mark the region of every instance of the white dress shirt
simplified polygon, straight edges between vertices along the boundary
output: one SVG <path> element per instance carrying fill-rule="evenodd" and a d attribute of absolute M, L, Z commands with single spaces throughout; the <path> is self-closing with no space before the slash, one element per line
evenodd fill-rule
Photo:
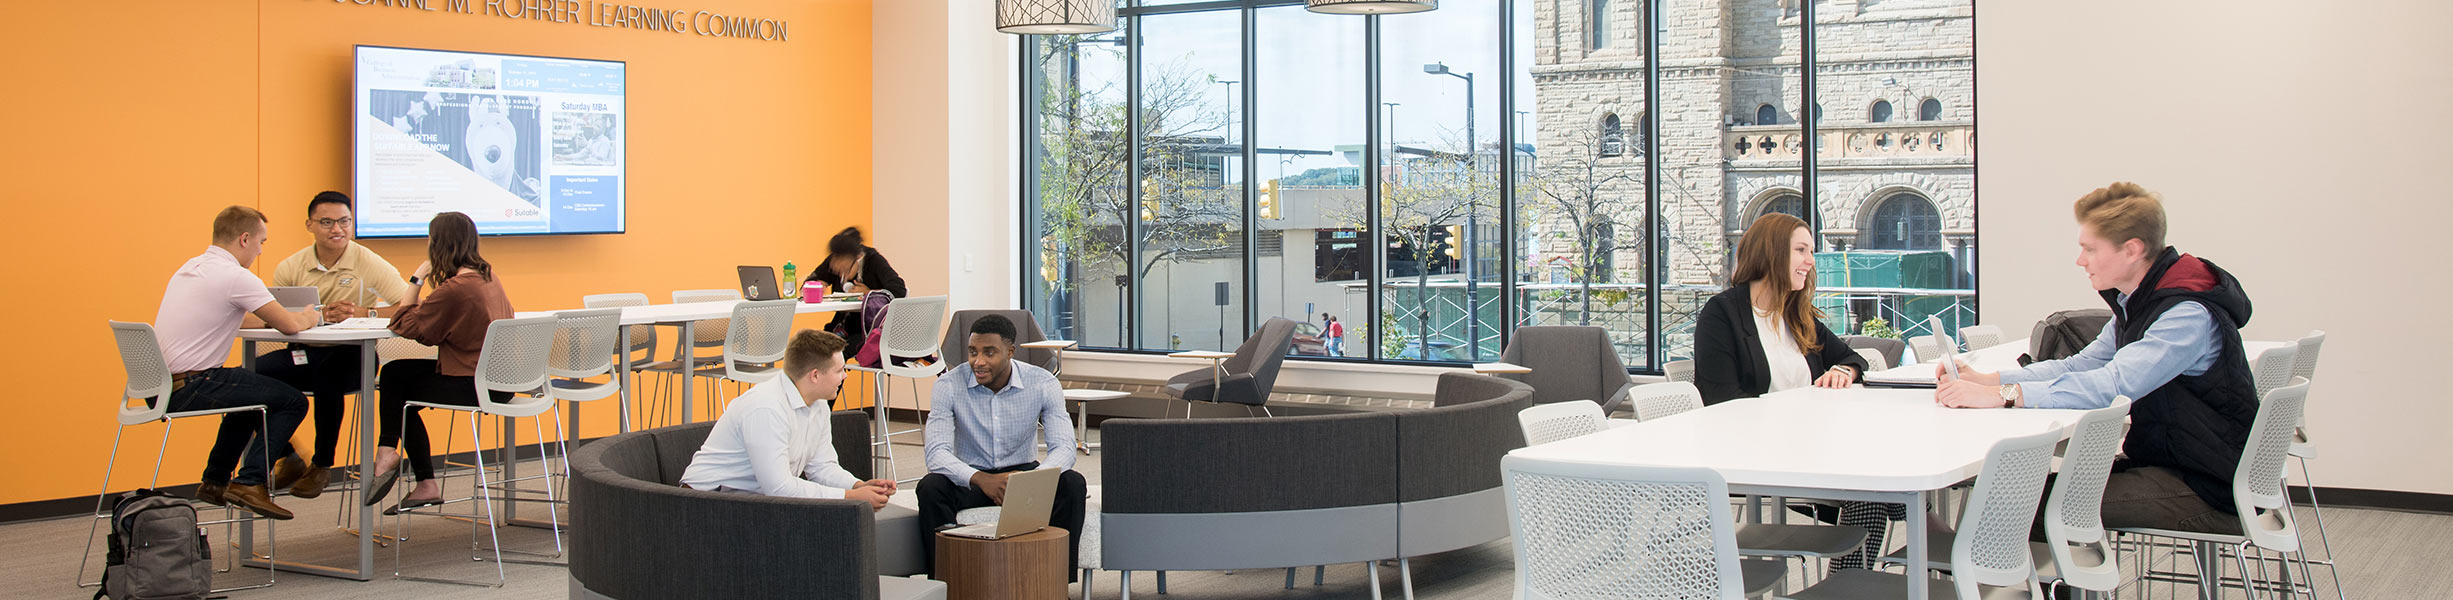
<path fill-rule="evenodd" d="M 843 498 L 846 491 L 857 486 L 862 480 L 840 466 L 831 438 L 831 411 L 823 403 L 813 404 L 804 401 L 789 378 L 779 375 L 768 381 L 758 384 L 731 402 L 681 477 L 681 484 L 695 489 L 712 491 L 722 487 L 772 496 L 812 498 Z"/>
<path fill-rule="evenodd" d="M 1045 369 L 1018 361 L 1011 363 L 1010 382 L 1002 389 L 992 392 L 977 382 L 967 360 L 946 371 L 936 382 L 924 429 L 926 463 L 930 472 L 946 476 L 959 486 L 970 487 L 970 478 L 979 471 L 1005 468 L 1030 463 L 1037 457 L 1033 442 L 1043 437 L 1047 453 L 1036 469 L 1070 469 L 1075 462 L 1072 416 L 1067 411 L 1061 383 Z"/>

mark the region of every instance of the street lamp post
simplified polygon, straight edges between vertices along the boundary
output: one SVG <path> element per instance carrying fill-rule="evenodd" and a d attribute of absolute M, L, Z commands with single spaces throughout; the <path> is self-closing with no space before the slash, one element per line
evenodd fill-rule
<path fill-rule="evenodd" d="M 1478 153 L 1476 149 L 1474 98 L 1474 74 L 1469 72 L 1461 74 L 1453 71 L 1442 62 L 1423 66 L 1425 74 L 1447 75 L 1464 79 L 1466 87 L 1466 200 L 1466 219 L 1463 272 L 1466 284 L 1466 304 L 1464 314 L 1468 329 L 1466 339 L 1467 352 L 1475 359 L 1479 359 L 1478 280 L 1478 222 L 1475 197 L 1474 178 L 1478 176 Z"/>

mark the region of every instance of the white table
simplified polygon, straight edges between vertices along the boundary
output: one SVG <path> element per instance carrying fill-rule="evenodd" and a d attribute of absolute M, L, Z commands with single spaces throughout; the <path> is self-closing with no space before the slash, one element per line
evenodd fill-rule
<path fill-rule="evenodd" d="M 695 354 L 689 344 L 695 339 L 694 326 L 700 321 L 730 317 L 734 306 L 746 300 L 719 301 L 664 304 L 621 308 L 619 349 L 622 356 L 614 362 L 621 382 L 618 390 L 620 406 L 619 427 L 621 432 L 632 432 L 631 415 L 633 411 L 632 392 L 634 382 L 628 355 L 631 342 L 629 326 L 641 325 L 679 326 L 678 344 L 681 375 L 684 379 L 681 389 L 682 422 L 687 423 L 693 420 L 693 392 L 688 380 L 695 372 Z M 855 301 L 795 303 L 796 313 L 859 311 L 861 304 Z M 515 316 L 522 317 L 556 315 L 566 310 L 519 312 Z M 576 431 L 577 411 L 575 405 L 570 416 L 572 431 Z"/>
<path fill-rule="evenodd" d="M 1471 365 L 1475 373 L 1491 375 L 1506 374 L 1531 374 L 1531 368 L 1506 362 L 1494 362 L 1492 363 L 1478 363 Z"/>
<path fill-rule="evenodd" d="M 1960 360 L 1981 371 L 1996 372 L 2020 367 L 2016 358 L 2025 353 L 2029 347 L 2028 339 L 2020 339 L 1995 346 L 1959 354 Z M 1867 373 L 1864 380 L 1870 383 L 1931 386 L 1935 383 L 1934 369 L 1938 366 L 1938 362 L 1928 361 Z M 2296 344 L 2295 342 L 2249 340 L 2242 343 L 2247 358 L 2252 361 L 2260 353 L 2269 349 Z"/>
<path fill-rule="evenodd" d="M 356 410 L 359 422 L 360 469 L 371 461 L 375 453 L 377 431 L 375 389 L 378 342 L 396 336 L 387 329 L 342 329 L 330 327 L 317 327 L 291 336 L 266 328 L 240 330 L 236 336 L 242 341 L 242 367 L 254 370 L 258 343 L 273 342 L 360 346 L 360 385 Z M 374 574 L 373 558 L 374 510 L 357 509 L 358 557 L 355 569 L 297 562 L 289 560 L 278 561 L 280 570 L 362 581 L 370 580 Z M 242 527 L 238 540 L 243 557 L 258 556 L 253 552 L 252 527 Z M 359 491 L 361 497 L 371 492 L 372 478 L 361 472 Z M 250 559 L 245 562 L 251 566 L 266 567 L 266 561 Z"/>
<path fill-rule="evenodd" d="M 1917 516 L 1930 493 L 1979 475 L 1988 449 L 2000 440 L 2060 426 L 2064 436 L 2084 411 L 2024 409 L 1948 409 L 1933 405 L 1931 390 L 1850 388 L 1842 390 L 1805 388 L 1712 405 L 1706 408 L 1513 451 L 1514 456 L 1588 462 L 1710 468 L 1722 473 L 1732 493 L 1895 503 L 1917 508 L 1906 521 L 1910 581 L 1921 581 L 1929 577 L 1926 520 Z M 1909 585 L 1909 599 L 1924 600 L 1926 585 Z"/>

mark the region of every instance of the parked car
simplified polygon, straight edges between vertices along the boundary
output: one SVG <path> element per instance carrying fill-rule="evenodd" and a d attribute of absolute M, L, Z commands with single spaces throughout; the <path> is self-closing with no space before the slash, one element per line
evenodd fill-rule
<path fill-rule="evenodd" d="M 1300 356 L 1328 356 L 1326 345 L 1326 339 L 1321 328 L 1311 323 L 1298 322 L 1295 327 L 1295 333 L 1293 338 L 1291 355 Z"/>

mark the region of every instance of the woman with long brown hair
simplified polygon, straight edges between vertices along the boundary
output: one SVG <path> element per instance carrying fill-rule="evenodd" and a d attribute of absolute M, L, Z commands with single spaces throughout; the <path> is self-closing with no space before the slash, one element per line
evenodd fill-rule
<path fill-rule="evenodd" d="M 1710 299 L 1698 316 L 1695 338 L 1696 383 L 1707 405 L 1810 385 L 1837 388 L 1859 381 L 1867 364 L 1819 320 L 1821 313 L 1813 304 L 1814 282 L 1813 239 L 1803 220 L 1785 213 L 1771 213 L 1758 218 L 1741 237 L 1736 250 L 1730 288 Z"/>
<path fill-rule="evenodd" d="M 428 506 L 442 501 L 432 465 L 429 438 L 414 407 L 402 418 L 405 401 L 477 406 L 474 373 L 490 322 L 512 317 L 514 312 L 491 265 L 479 254 L 477 228 L 466 214 L 445 211 L 430 221 L 428 258 L 409 279 L 413 286 L 404 303 L 395 309 L 389 328 L 396 334 L 438 348 L 438 359 L 396 359 L 385 365 L 378 378 L 381 395 L 379 446 L 374 462 L 376 487 L 363 501 L 371 507 L 384 497 L 397 479 L 403 449 L 418 481 L 400 507 Z M 509 394 L 496 392 L 495 401 L 507 401 Z M 419 292 L 429 285 L 433 289 L 422 298 Z"/>

